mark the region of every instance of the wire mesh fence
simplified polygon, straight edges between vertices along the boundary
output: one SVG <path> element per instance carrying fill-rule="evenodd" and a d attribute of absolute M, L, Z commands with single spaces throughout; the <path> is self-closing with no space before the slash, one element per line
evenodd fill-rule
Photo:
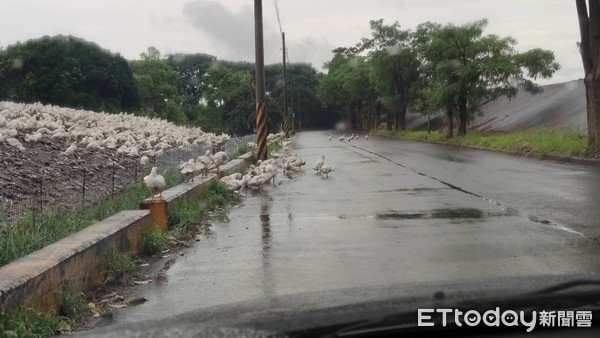
<path fill-rule="evenodd" d="M 110 157 L 102 161 L 91 161 L 87 159 L 79 158 L 65 163 L 59 172 L 42 169 L 20 184 L 27 185 L 26 193 L 22 193 L 23 188 L 13 184 L 5 186 L 0 198 L 0 228 L 12 227 L 27 214 L 34 223 L 43 224 L 44 219 L 43 215 L 49 210 L 59 208 L 67 212 L 83 214 L 90 208 L 95 206 L 104 201 L 114 198 L 124 191 L 142 182 L 153 166 L 157 167 L 160 173 L 171 172 L 179 172 L 179 165 L 183 162 L 200 155 L 204 155 L 208 149 L 214 154 L 219 151 L 224 151 L 232 159 L 240 147 L 250 141 L 256 140 L 254 134 L 242 137 L 232 138 L 224 144 L 201 144 L 169 149 L 164 151 L 162 155 L 151 158 L 149 164 L 145 166 L 140 163 L 139 158 L 119 157 Z"/>

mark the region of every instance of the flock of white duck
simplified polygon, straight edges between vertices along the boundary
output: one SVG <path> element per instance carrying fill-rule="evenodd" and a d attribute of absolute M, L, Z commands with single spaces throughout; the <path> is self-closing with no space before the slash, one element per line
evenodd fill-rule
<path fill-rule="evenodd" d="M 342 136 L 338 137 L 338 140 L 344 142 L 350 142 L 353 140 L 357 140 L 359 139 L 359 135 L 358 133 L 356 134 L 353 133 L 352 135 L 347 137 L 344 133 Z M 364 137 L 365 140 L 368 140 L 370 134 L 365 134 Z M 331 142 L 333 138 L 333 135 L 330 134 L 329 137 L 329 141 Z"/>
<path fill-rule="evenodd" d="M 268 136 L 268 142 L 281 142 L 282 148 L 278 151 L 271 152 L 271 158 L 263 161 L 259 160 L 255 165 L 251 165 L 245 174 L 237 173 L 221 178 L 221 181 L 226 184 L 229 190 L 236 191 L 247 188 L 252 189 L 259 189 L 275 181 L 276 176 L 280 171 L 286 174 L 292 174 L 300 171 L 307 162 L 298 155 L 290 153 L 291 139 L 285 139 L 283 133 L 273 134 Z M 256 144 L 249 141 L 248 146 L 251 150 L 256 150 Z"/>
<path fill-rule="evenodd" d="M 268 135 L 268 142 L 281 142 L 282 148 L 278 151 L 271 152 L 271 158 L 263 161 L 258 160 L 256 165 L 251 165 L 245 174 L 235 173 L 221 178 L 221 182 L 225 184 L 230 191 L 238 192 L 242 189 L 246 188 L 256 190 L 261 189 L 268 184 L 275 183 L 275 178 L 280 171 L 286 174 L 292 174 L 302 171 L 302 168 L 307 162 L 298 155 L 290 153 L 291 139 L 284 139 L 284 133 L 281 133 Z M 208 150 L 205 155 L 192 158 L 180 164 L 181 173 L 185 176 L 188 181 L 192 181 L 195 174 L 201 174 L 206 176 L 208 171 L 227 163 L 230 160 L 224 152 L 219 152 L 213 155 Z M 152 199 L 157 194 L 161 195 L 165 185 L 164 177 L 158 174 L 156 167 L 153 167 L 150 174 L 144 178 L 144 181 L 152 193 Z M 315 163 L 312 168 L 319 174 L 324 174 L 328 179 L 328 175 L 336 169 L 333 166 L 325 163 L 325 156 L 322 155 L 320 160 Z M 248 142 L 247 146 L 254 152 L 257 146 L 252 142 Z"/>
<path fill-rule="evenodd" d="M 0 102 L 0 144 L 6 144 L 16 149 L 24 151 L 28 143 L 37 143 L 44 139 L 61 140 L 65 142 L 65 149 L 62 154 L 68 156 L 79 150 L 97 151 L 106 149 L 114 152 L 117 157 L 126 156 L 140 158 L 140 162 L 148 164 L 148 157 L 160 156 L 166 149 L 201 144 L 220 144 L 227 141 L 230 137 L 224 134 L 220 135 L 204 132 L 199 128 L 180 127 L 168 121 L 155 118 L 141 117 L 123 113 L 115 114 L 88 111 L 41 104 L 25 104 L 10 102 Z M 18 137 L 26 143 L 21 143 Z"/>

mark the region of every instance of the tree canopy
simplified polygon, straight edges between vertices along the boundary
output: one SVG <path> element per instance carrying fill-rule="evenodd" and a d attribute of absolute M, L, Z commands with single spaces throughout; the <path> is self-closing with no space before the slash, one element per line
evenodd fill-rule
<path fill-rule="evenodd" d="M 131 71 L 126 60 L 118 54 L 113 54 L 94 44 L 72 36 L 48 36 L 9 46 L 0 52 L 0 99 L 24 102 L 39 102 L 77 108 L 108 112 L 135 111 L 139 105 L 138 95 Z"/>
<path fill-rule="evenodd" d="M 181 108 L 181 98 L 179 94 L 177 86 L 178 82 L 178 72 L 167 65 L 167 63 L 160 59 L 160 52 L 153 47 L 149 47 L 147 52 L 141 54 L 142 60 L 130 61 L 130 66 L 132 70 L 135 84 L 139 92 L 141 114 L 154 117 L 160 117 L 176 123 L 186 123 L 187 119 Z"/>
<path fill-rule="evenodd" d="M 561 66 L 554 61 L 554 52 L 537 48 L 521 53 L 516 52 L 514 46 L 518 43 L 513 37 L 501 37 L 492 34 L 482 35 L 488 20 L 482 20 L 477 22 L 460 26 L 449 24 L 431 32 L 431 40 L 426 52 L 426 61 L 433 73 L 432 96 L 439 98 L 440 107 L 456 106 L 459 113 L 459 134 L 466 134 L 468 113 L 476 110 L 484 102 L 501 96 L 514 97 L 520 89 L 533 94 L 542 92 L 541 86 L 531 81 L 540 78 L 550 78 Z"/>
<path fill-rule="evenodd" d="M 501 37 L 493 34 L 483 35 L 487 20 L 457 26 L 452 24 L 442 25 L 429 22 L 421 24 L 413 30 L 403 30 L 397 22 L 387 25 L 381 20 L 372 20 L 370 24 L 372 32 L 371 37 L 364 38 L 352 47 L 341 47 L 334 50 L 334 58 L 327 64 L 328 74 L 320 81 L 319 96 L 323 103 L 343 112 L 350 128 L 371 128 L 381 121 L 382 111 L 388 128 L 404 130 L 406 113 L 408 109 L 418 112 L 445 111 L 449 121 L 449 136 L 452 136 L 454 111 L 458 111 L 459 123 L 459 134 L 465 134 L 468 119 L 482 103 L 503 96 L 513 97 L 520 90 L 535 94 L 541 92 L 541 87 L 533 81 L 540 78 L 549 78 L 561 67 L 555 62 L 553 52 L 537 48 L 522 52 L 515 51 L 516 41 L 513 37 Z"/>

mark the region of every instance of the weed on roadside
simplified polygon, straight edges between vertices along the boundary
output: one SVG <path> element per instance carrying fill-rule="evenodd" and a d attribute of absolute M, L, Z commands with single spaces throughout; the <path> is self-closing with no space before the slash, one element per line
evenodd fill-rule
<path fill-rule="evenodd" d="M 133 259 L 126 254 L 118 252 L 117 250 L 112 250 L 104 257 L 104 268 L 106 269 L 107 273 L 106 283 L 117 282 L 123 285 L 130 285 L 133 278 L 139 277 L 139 267 Z"/>
<path fill-rule="evenodd" d="M 168 216 L 168 223 L 171 230 L 177 233 L 182 233 L 191 229 L 195 225 L 199 225 L 201 220 L 205 214 L 206 210 L 206 204 L 203 202 L 194 202 L 190 203 L 179 203 L 174 206 Z"/>
<path fill-rule="evenodd" d="M 71 327 L 67 318 L 59 316 L 53 313 L 44 313 L 31 309 L 22 309 L 10 314 L 6 314 L 0 313 L 0 337 L 51 337 L 58 333 L 71 331 Z"/>
<path fill-rule="evenodd" d="M 63 300 L 60 307 L 60 314 L 72 320 L 73 321 L 77 321 L 87 310 L 87 299 L 83 293 L 76 294 L 64 293 Z"/>
<path fill-rule="evenodd" d="M 148 255 L 152 255 L 158 253 L 166 247 L 167 243 L 167 239 L 168 233 L 160 228 L 155 228 L 154 230 L 148 231 L 143 234 L 143 252 Z"/>
<path fill-rule="evenodd" d="M 214 181 L 210 188 L 205 200 L 210 209 L 213 209 L 217 207 L 223 206 L 231 197 L 231 193 L 223 182 L 219 181 Z"/>

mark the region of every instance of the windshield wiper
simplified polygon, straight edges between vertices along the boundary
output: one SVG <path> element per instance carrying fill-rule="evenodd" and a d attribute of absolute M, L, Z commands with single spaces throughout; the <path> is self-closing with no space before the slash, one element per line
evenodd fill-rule
<path fill-rule="evenodd" d="M 518 294 L 497 298 L 468 300 L 455 303 L 438 304 L 444 297 L 442 292 L 436 292 L 433 299 L 437 304 L 422 307 L 449 308 L 461 310 L 474 310 L 483 311 L 498 307 L 504 310 L 522 311 L 527 316 L 531 317 L 533 311 L 550 310 L 588 310 L 593 312 L 593 318 L 600 318 L 600 280 L 588 280 L 575 280 L 561 283 L 535 291 L 522 294 Z M 363 321 L 355 321 L 344 326 L 330 327 L 328 332 L 323 328 L 313 330 L 304 333 L 311 336 L 336 337 L 379 336 L 389 334 L 396 335 L 400 333 L 410 335 L 428 334 L 444 332 L 449 333 L 454 332 L 467 335 L 476 334 L 481 334 L 482 330 L 497 333 L 501 330 L 508 330 L 523 329 L 519 326 L 509 327 L 504 326 L 496 327 L 462 327 L 455 325 L 454 318 L 449 316 L 444 327 L 437 321 L 435 327 L 418 326 L 417 317 L 417 308 L 413 310 L 395 313 L 389 312 L 377 318 L 368 319 Z M 575 290 L 577 287 L 593 286 L 598 288 L 589 289 Z"/>
<path fill-rule="evenodd" d="M 571 281 L 562 283 L 534 292 L 534 294 L 548 294 L 566 290 L 576 287 L 585 286 L 596 286 L 600 287 L 600 280 L 575 280 Z"/>

